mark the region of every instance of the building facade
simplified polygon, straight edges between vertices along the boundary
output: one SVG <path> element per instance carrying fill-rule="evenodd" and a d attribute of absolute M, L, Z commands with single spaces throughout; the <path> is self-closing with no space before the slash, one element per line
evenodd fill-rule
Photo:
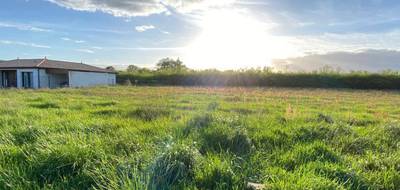
<path fill-rule="evenodd" d="M 61 61 L 44 59 L 19 59 L 8 61 L 0 62 L 0 87 L 5 88 L 31 88 L 35 89 L 42 88 L 78 87 L 86 87 L 102 85 L 116 85 L 116 72 L 89 65 L 80 63 Z"/>

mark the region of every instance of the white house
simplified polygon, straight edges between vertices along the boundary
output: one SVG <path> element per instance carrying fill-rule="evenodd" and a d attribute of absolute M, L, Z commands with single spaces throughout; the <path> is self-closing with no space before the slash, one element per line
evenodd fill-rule
<path fill-rule="evenodd" d="M 76 87 L 86 87 L 100 85 L 116 85 L 116 73 L 113 71 L 85 64 L 71 62 L 51 60 L 45 59 L 19 59 L 0 62 L 0 87 L 5 88 L 15 87 L 18 88 L 32 88 L 36 89 L 41 88 Z"/>

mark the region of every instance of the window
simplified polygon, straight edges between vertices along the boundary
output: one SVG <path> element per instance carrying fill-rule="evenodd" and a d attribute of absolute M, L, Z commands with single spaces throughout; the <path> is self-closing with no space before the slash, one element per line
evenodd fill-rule
<path fill-rule="evenodd" d="M 22 87 L 25 88 L 33 88 L 33 73 L 31 72 L 22 72 Z"/>

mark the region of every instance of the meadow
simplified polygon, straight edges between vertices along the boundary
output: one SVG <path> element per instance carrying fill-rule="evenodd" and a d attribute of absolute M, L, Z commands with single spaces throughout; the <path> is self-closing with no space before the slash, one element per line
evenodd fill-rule
<path fill-rule="evenodd" d="M 263 185 L 265 189 L 400 189 L 400 92 L 394 91 L 290 88 L 241 88 L 171 87 L 138 87 L 119 86 L 82 89 L 32 90 L 0 90 L 0 189 L 246 189 L 249 182 Z"/>

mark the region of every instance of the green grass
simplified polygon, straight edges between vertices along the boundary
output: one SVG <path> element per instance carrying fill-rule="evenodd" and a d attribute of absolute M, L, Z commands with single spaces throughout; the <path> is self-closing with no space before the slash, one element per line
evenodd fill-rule
<path fill-rule="evenodd" d="M 82 89 L 35 90 L 0 90 L 0 189 L 245 189 L 248 182 L 262 184 L 268 189 L 400 189 L 400 93 L 396 91 L 372 91 L 305 89 L 259 88 L 134 87 L 119 86 Z"/>

